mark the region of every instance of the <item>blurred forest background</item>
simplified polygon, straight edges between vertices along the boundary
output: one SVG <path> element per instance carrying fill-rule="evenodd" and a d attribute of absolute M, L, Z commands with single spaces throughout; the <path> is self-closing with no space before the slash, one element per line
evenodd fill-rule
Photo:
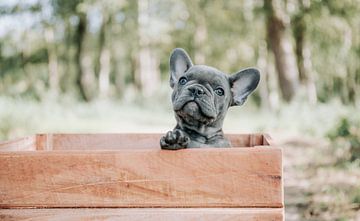
<path fill-rule="evenodd" d="M 232 73 L 249 66 L 259 67 L 262 76 L 260 86 L 243 107 L 230 110 L 224 126 L 225 132 L 269 132 L 284 148 L 286 220 L 360 220 L 360 23 L 360 0 L 132 0 L 68 0 L 9 0 L 0 2 L 0 140 L 42 132 L 157 132 L 164 133 L 175 125 L 170 102 L 169 72 L 168 59 L 173 48 L 181 47 L 188 51 L 195 64 L 208 64 L 228 73 Z"/>

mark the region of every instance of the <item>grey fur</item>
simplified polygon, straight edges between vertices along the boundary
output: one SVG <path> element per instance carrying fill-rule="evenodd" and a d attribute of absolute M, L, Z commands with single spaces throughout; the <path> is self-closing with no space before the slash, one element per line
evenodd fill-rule
<path fill-rule="evenodd" d="M 172 98 L 173 107 L 177 124 L 174 129 L 161 138 L 160 143 L 162 149 L 166 149 L 175 150 L 184 148 L 207 147 L 231 147 L 230 143 L 224 136 L 222 129 L 223 122 L 229 107 L 242 105 L 250 94 L 258 85 L 260 78 L 260 74 L 258 70 L 254 68 L 250 68 L 242 70 L 232 75 L 228 75 L 220 71 L 215 68 L 204 65 L 194 65 L 185 50 L 176 47 L 173 51 L 170 57 L 170 85 L 173 89 Z M 224 94 L 220 95 L 223 90 Z"/>

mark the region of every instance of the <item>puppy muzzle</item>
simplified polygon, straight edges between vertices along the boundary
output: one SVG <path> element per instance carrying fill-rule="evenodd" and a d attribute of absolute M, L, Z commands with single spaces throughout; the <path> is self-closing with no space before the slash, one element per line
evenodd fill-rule
<path fill-rule="evenodd" d="M 207 88 L 202 85 L 198 84 L 192 84 L 182 89 L 182 90 L 174 100 L 173 105 L 175 111 L 182 111 L 186 113 L 188 112 L 189 108 L 183 108 L 191 102 L 196 103 L 188 105 L 193 107 L 189 113 L 191 116 L 195 116 L 193 112 L 198 112 L 203 116 L 207 118 L 215 119 L 217 115 L 217 111 L 214 104 L 214 94 L 207 89 Z M 195 104 L 199 107 L 195 109 Z"/>

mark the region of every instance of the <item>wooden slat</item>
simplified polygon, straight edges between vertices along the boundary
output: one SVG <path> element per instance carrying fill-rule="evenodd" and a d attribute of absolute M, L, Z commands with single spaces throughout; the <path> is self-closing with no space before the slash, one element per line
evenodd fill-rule
<path fill-rule="evenodd" d="M 121 134 L 42 134 L 38 135 L 38 150 L 61 150 L 84 149 L 88 150 L 95 149 L 115 149 L 113 150 L 122 149 L 139 149 L 160 148 L 160 139 L 163 134 L 130 134 L 125 133 Z"/>
<path fill-rule="evenodd" d="M 263 142 L 262 140 L 263 145 L 269 145 L 274 146 L 275 144 L 275 143 L 271 137 L 270 135 L 265 133 L 262 137 L 263 137 Z"/>
<path fill-rule="evenodd" d="M 25 137 L 7 141 L 4 141 L 0 142 L 0 151 L 21 151 L 32 150 L 36 150 L 36 136 L 27 136 L 29 137 Z"/>
<path fill-rule="evenodd" d="M 250 147 L 250 134 L 229 134 L 225 136 L 230 140 L 230 141 L 233 147 Z"/>
<path fill-rule="evenodd" d="M 281 149 L 268 147 L 256 147 L 252 148 L 215 148 L 193 149 L 175 151 L 155 150 L 90 151 L 58 151 L 0 152 L 0 207 L 4 208 L 25 207 L 282 207 L 282 174 Z"/>
<path fill-rule="evenodd" d="M 261 134 L 252 134 L 250 135 L 250 139 L 249 146 L 252 147 L 262 145 L 263 145 L 263 135 Z"/>
<path fill-rule="evenodd" d="M 84 149 L 88 150 L 95 149 L 105 149 L 118 150 L 126 148 L 127 149 L 156 149 L 160 148 L 159 141 L 163 134 L 41 134 L 37 136 L 37 150 L 63 150 Z M 230 140 L 233 147 L 249 147 L 263 145 L 263 138 L 262 134 L 230 134 L 226 135 Z"/>
<path fill-rule="evenodd" d="M 283 221 L 283 209 L 269 208 L 254 209 L 234 208 L 201 208 L 197 209 L 187 208 L 172 208 L 162 209 L 154 208 L 147 208 L 145 209 L 20 209 L 8 209 L 0 210 L 0 220 L 10 220 L 43 221 L 53 220 L 60 221 L 76 221 L 80 220 L 97 221 L 113 220 L 126 221 L 130 220 L 135 221 L 145 220 L 148 221 L 192 221 L 272 221 Z"/>

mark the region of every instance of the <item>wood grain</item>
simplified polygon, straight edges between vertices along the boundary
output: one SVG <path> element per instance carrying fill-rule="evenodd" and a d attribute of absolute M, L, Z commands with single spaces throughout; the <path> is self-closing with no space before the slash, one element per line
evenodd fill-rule
<path fill-rule="evenodd" d="M 176 151 L 150 150 L 82 151 L 27 151 L 0 152 L 0 208 L 29 207 L 173 207 L 283 207 L 281 149 L 269 147 L 255 147 L 253 148 L 215 148 L 191 149 Z"/>
<path fill-rule="evenodd" d="M 21 138 L 20 138 L 7 141 L 1 141 L 0 144 L 0 151 L 19 151 L 32 150 L 36 150 L 36 136 L 29 136 Z"/>
<path fill-rule="evenodd" d="M 76 221 L 80 220 L 97 221 L 113 220 L 128 221 L 128 220 L 135 221 L 145 220 L 148 221 L 227 221 L 283 221 L 283 209 L 269 208 L 243 209 L 245 208 L 201 208 L 197 209 L 187 208 L 169 208 L 165 209 L 161 208 L 154 208 L 138 209 L 134 208 L 132 209 L 20 209 L 6 209 L 0 210 L 0 220 L 5 220 L 10 221 L 14 220 L 19 221 L 23 220 L 30 221 L 46 221 L 50 220 L 63 221 Z"/>
<path fill-rule="evenodd" d="M 108 150 L 131 149 L 160 149 L 160 139 L 163 134 L 139 134 L 123 133 L 121 134 L 41 134 L 37 135 L 38 143 L 37 150 L 73 150 L 75 149 L 80 150 L 82 149 L 87 150 L 95 150 L 97 149 L 102 150 L 106 149 Z"/>
<path fill-rule="evenodd" d="M 263 139 L 262 143 L 263 143 L 262 145 L 276 146 L 276 144 L 269 134 L 265 134 L 267 133 L 263 134 L 262 135 Z"/>
<path fill-rule="evenodd" d="M 37 150 L 75 150 L 73 149 L 82 150 L 80 149 L 89 150 L 94 150 L 98 149 L 102 150 L 106 149 L 110 150 L 129 149 L 160 149 L 159 141 L 163 134 L 39 134 L 37 137 Z M 233 147 L 250 147 L 263 145 L 263 134 L 230 134 L 226 135 L 230 140 Z"/>

